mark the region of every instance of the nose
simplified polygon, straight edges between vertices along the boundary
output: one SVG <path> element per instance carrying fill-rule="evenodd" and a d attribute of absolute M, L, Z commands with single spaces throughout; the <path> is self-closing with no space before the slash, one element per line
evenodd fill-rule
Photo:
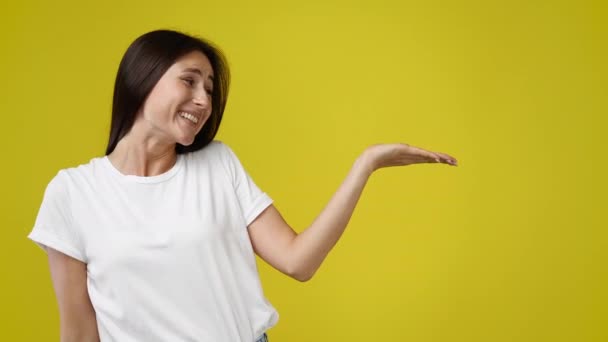
<path fill-rule="evenodd" d="M 195 97 L 194 95 L 193 101 L 195 104 L 203 108 L 204 109 L 208 109 L 211 105 L 211 97 L 205 90 L 198 92 Z"/>

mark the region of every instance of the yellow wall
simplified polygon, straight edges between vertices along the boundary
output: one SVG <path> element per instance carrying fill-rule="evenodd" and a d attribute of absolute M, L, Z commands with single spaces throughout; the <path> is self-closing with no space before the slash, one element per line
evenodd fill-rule
<path fill-rule="evenodd" d="M 103 154 L 109 129 L 112 89 L 117 66 L 127 46 L 140 34 L 158 28 L 172 28 L 207 37 L 224 48 L 232 67 L 234 81 L 219 138 L 232 146 L 260 187 L 274 198 L 278 207 L 295 230 L 302 231 L 318 214 L 364 147 L 379 142 L 403 142 L 456 156 L 461 166 L 428 164 L 381 170 L 371 178 L 346 233 L 313 279 L 306 284 L 291 280 L 258 259 L 265 292 L 280 314 L 279 324 L 269 332 L 270 341 L 608 341 L 608 233 L 600 210 L 607 207 L 605 134 L 608 90 L 607 53 L 608 13 L 605 2 L 599 1 L 328 1 L 151 1 L 57 2 L 28 0 L 0 5 L 0 38 L 2 185 L 0 225 L 3 231 L 1 254 L 2 293 L 0 341 L 58 341 L 58 314 L 44 253 L 25 237 L 31 230 L 46 184 L 57 171 Z"/>

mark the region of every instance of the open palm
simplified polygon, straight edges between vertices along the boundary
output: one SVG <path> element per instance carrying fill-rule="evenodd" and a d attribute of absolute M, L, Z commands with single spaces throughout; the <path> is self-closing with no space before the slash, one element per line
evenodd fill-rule
<path fill-rule="evenodd" d="M 399 166 L 422 163 L 442 163 L 457 166 L 457 160 L 449 155 L 444 153 L 428 151 L 421 148 L 401 143 L 395 143 L 393 144 L 383 144 L 373 145 L 367 148 L 364 153 L 372 165 L 373 171 L 384 167 Z"/>

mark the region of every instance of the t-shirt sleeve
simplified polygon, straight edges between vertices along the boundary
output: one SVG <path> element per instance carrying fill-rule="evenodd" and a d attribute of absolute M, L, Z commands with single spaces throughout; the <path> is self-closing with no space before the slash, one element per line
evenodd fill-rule
<path fill-rule="evenodd" d="M 237 196 L 241 210 L 247 226 L 263 211 L 272 204 L 273 200 L 257 186 L 245 169 L 236 155 L 228 145 L 220 142 L 220 146 L 222 151 L 222 158 L 228 170 L 228 174 L 231 180 Z"/>
<path fill-rule="evenodd" d="M 33 241 L 47 252 L 47 246 L 81 261 L 86 262 L 81 241 L 73 225 L 72 215 L 70 207 L 71 203 L 67 186 L 67 182 L 68 178 L 63 169 L 50 181 L 46 188 L 42 202 L 33 229 L 27 237 Z"/>

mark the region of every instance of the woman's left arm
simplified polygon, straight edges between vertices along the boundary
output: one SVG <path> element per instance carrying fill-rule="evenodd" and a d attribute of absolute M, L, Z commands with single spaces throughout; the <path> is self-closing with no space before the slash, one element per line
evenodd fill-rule
<path fill-rule="evenodd" d="M 271 205 L 254 220 L 249 226 L 249 234 L 255 252 L 264 260 L 278 270 L 300 281 L 306 281 L 311 279 L 329 252 L 335 245 L 344 231 L 351 217 L 356 205 L 369 178 L 374 171 L 380 168 L 394 166 L 401 166 L 419 163 L 444 163 L 456 166 L 456 160 L 449 155 L 437 152 L 433 152 L 405 144 L 382 144 L 369 147 L 364 152 L 355 162 L 346 178 L 323 210 L 308 228 L 298 235 L 285 221 L 275 207 Z"/>

